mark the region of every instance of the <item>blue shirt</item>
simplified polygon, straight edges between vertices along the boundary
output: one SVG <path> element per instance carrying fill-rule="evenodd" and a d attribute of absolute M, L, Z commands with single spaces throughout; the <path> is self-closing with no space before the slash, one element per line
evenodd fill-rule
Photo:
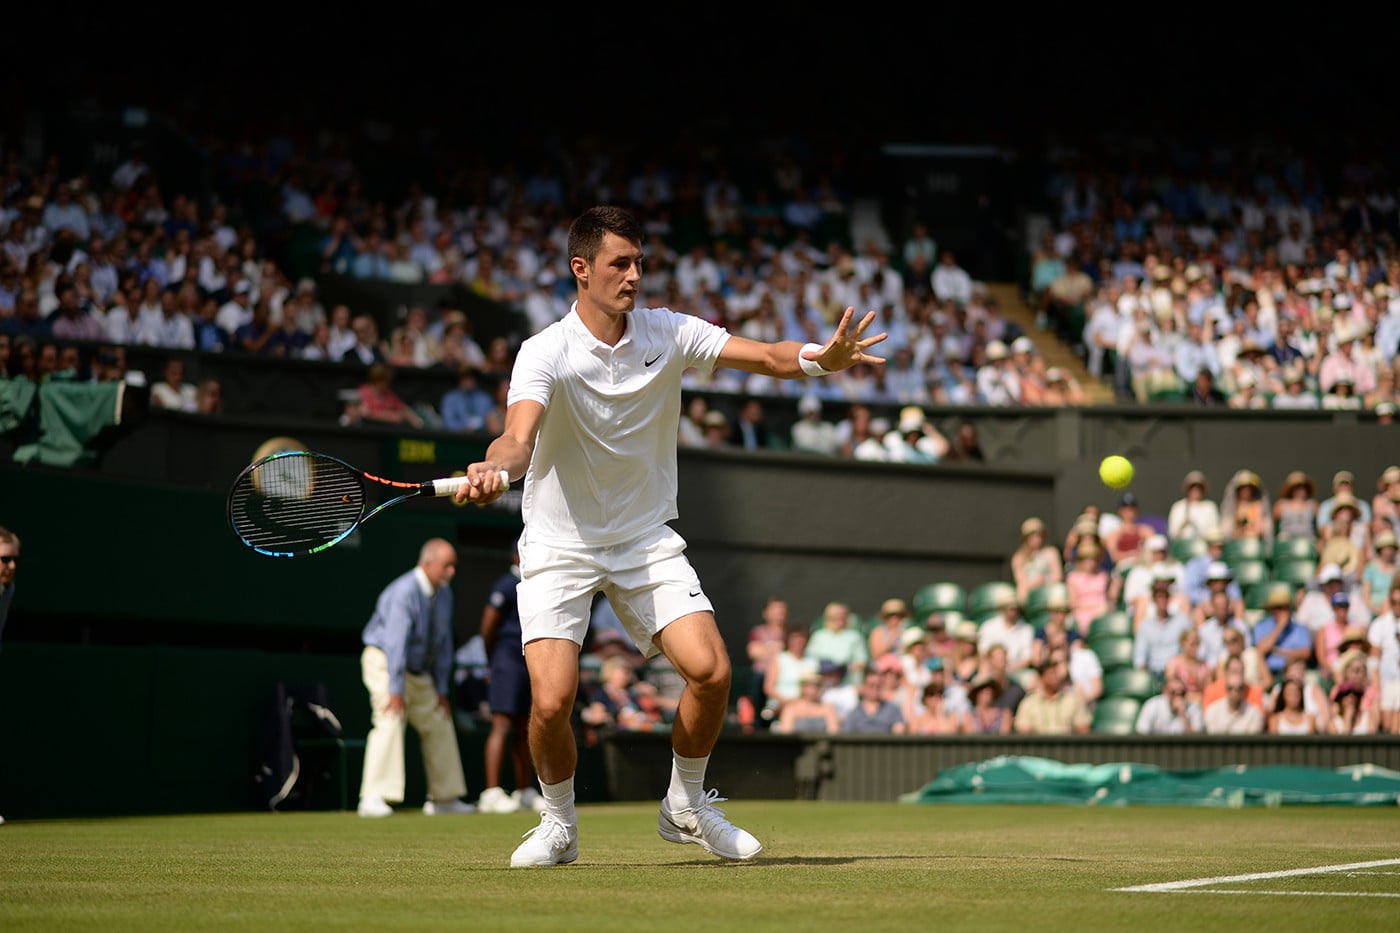
<path fill-rule="evenodd" d="M 449 587 L 440 588 L 434 593 L 424 571 L 416 567 L 386 585 L 378 598 L 375 611 L 361 634 L 364 645 L 380 648 L 386 655 L 391 694 L 403 695 L 406 672 L 432 675 L 439 695 L 448 695 L 449 675 L 453 661 L 452 592 Z"/>
<path fill-rule="evenodd" d="M 444 427 L 449 430 L 466 431 L 479 431 L 485 429 L 487 415 L 494 407 L 494 401 L 490 394 L 480 388 L 469 389 L 455 388 L 443 394 L 440 404 L 440 410 Z"/>
<path fill-rule="evenodd" d="M 1307 627 L 1298 623 L 1290 616 L 1286 629 L 1275 644 L 1274 649 L 1265 658 L 1270 671 L 1276 674 L 1281 673 L 1286 663 L 1286 658 L 1279 651 L 1313 647 L 1313 639 Z M 1253 641 L 1256 646 L 1276 629 L 1276 621 L 1271 615 L 1263 618 L 1254 626 Z"/>
<path fill-rule="evenodd" d="M 517 599 L 517 587 L 520 581 L 518 567 L 512 567 L 511 571 L 504 574 L 496 580 L 488 596 L 487 603 L 500 613 L 500 620 L 497 626 L 491 654 L 492 667 L 503 662 L 508 662 L 519 668 L 524 669 L 521 625 Z"/>

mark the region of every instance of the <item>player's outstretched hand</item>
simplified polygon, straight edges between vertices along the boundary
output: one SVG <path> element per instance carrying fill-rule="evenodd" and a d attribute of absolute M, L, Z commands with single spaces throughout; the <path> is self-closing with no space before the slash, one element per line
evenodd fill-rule
<path fill-rule="evenodd" d="M 847 307 L 844 312 L 832 337 L 813 358 L 824 369 L 833 372 L 847 369 L 861 362 L 883 364 L 885 358 L 868 355 L 866 350 L 887 339 L 888 334 L 884 332 L 868 337 L 864 334 L 877 317 L 874 311 L 868 312 L 852 330 L 850 324 L 854 314 L 854 307 Z"/>

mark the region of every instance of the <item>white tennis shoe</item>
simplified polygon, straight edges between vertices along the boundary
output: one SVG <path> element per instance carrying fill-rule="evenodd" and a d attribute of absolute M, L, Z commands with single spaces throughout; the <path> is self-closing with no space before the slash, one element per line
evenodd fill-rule
<path fill-rule="evenodd" d="M 524 833 L 525 841 L 517 847 L 511 858 L 511 867 L 545 867 L 570 863 L 578 859 L 577 828 L 566 824 L 552 813 L 546 812 L 542 815 L 540 824 Z"/>
<path fill-rule="evenodd" d="M 476 812 L 476 806 L 457 799 L 452 799 L 445 801 L 438 801 L 430 800 L 426 801 L 423 807 L 423 813 L 430 816 L 450 814 L 470 814 Z"/>
<path fill-rule="evenodd" d="M 513 813 L 520 809 L 519 803 L 510 795 L 505 792 L 500 786 L 484 789 L 478 798 L 478 808 L 482 813 L 493 814 L 504 814 Z"/>
<path fill-rule="evenodd" d="M 531 786 L 513 791 L 511 795 L 520 809 L 531 809 L 538 813 L 543 813 L 547 807 L 542 795 Z"/>
<path fill-rule="evenodd" d="M 382 818 L 390 816 L 394 813 L 392 807 L 380 796 L 371 796 L 360 799 L 357 810 L 358 815 L 363 818 Z"/>
<path fill-rule="evenodd" d="M 711 853 L 724 858 L 739 860 L 754 859 L 762 850 L 762 845 L 748 832 L 735 826 L 725 818 L 724 812 L 714 804 L 725 801 L 714 788 L 707 792 L 698 808 L 672 811 L 668 800 L 663 799 L 659 814 L 658 833 L 664 839 L 677 844 L 693 843 L 698 844 Z"/>

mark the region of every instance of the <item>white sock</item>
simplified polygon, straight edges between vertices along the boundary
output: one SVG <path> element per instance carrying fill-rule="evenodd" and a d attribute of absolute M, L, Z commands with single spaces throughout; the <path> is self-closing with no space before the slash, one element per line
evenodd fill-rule
<path fill-rule="evenodd" d="M 540 782 L 541 793 L 545 801 L 547 811 L 569 826 L 574 826 L 577 822 L 574 793 L 574 777 L 570 777 L 556 784 L 547 784 Z"/>
<path fill-rule="evenodd" d="M 698 805 L 704 795 L 703 785 L 709 756 L 694 758 L 686 758 L 673 753 L 673 767 L 667 797 L 668 804 L 671 810 L 691 809 Z"/>

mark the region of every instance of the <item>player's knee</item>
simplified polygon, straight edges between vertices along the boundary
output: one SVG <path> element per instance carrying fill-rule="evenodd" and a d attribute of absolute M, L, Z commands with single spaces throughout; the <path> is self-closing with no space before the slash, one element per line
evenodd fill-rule
<path fill-rule="evenodd" d="M 573 697 L 553 692 L 543 691 L 537 691 L 532 699 L 531 715 L 535 720 L 547 723 L 555 722 L 561 719 L 567 719 L 571 714 Z"/>
<path fill-rule="evenodd" d="M 732 678 L 731 666 L 727 656 L 720 654 L 712 658 L 710 662 L 690 672 L 689 684 L 694 691 L 703 694 L 713 693 L 727 695 L 730 689 Z"/>

